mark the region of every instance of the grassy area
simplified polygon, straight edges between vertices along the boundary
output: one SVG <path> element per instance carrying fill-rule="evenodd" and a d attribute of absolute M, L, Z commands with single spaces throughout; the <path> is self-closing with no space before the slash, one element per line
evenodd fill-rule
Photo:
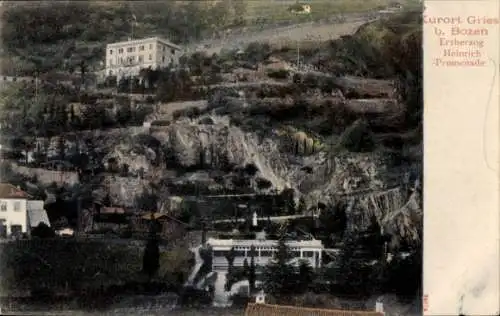
<path fill-rule="evenodd" d="M 143 249 L 139 247 L 119 245 L 98 241 L 86 241 L 69 239 L 38 240 L 34 239 L 0 244 L 0 282 L 1 286 L 0 291 L 4 295 L 20 291 L 30 291 L 43 288 L 58 292 L 63 291 L 78 291 L 84 289 L 106 288 L 143 280 L 141 274 Z M 157 281 L 165 282 L 173 286 L 182 285 L 193 264 L 192 254 L 186 249 L 177 248 L 161 254 Z"/>

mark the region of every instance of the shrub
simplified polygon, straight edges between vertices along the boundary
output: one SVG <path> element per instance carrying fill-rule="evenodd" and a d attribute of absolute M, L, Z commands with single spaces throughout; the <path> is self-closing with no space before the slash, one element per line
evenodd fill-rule
<path fill-rule="evenodd" d="M 188 107 L 190 108 L 181 109 L 174 111 L 172 115 L 174 119 L 175 120 L 176 120 L 182 117 L 187 117 L 192 119 L 200 115 L 201 113 L 200 109 L 197 107 Z"/>
<path fill-rule="evenodd" d="M 45 224 L 46 223 L 41 222 L 32 230 L 31 235 L 32 237 L 45 238 L 52 238 L 56 237 L 56 233 L 55 232 L 52 228 Z"/>
<path fill-rule="evenodd" d="M 214 123 L 213 119 L 209 117 L 205 117 L 201 119 L 200 119 L 198 123 L 198 124 L 203 125 L 213 125 Z"/>
<path fill-rule="evenodd" d="M 269 70 L 267 73 L 267 74 L 270 78 L 279 79 L 287 79 L 289 75 L 289 71 L 285 69 L 279 69 L 275 70 Z"/>
<path fill-rule="evenodd" d="M 345 148 L 350 151 L 355 152 L 368 152 L 373 150 L 375 146 L 375 142 L 371 131 L 369 126 L 366 122 L 362 120 L 358 120 L 345 130 L 341 137 L 340 144 Z"/>
<path fill-rule="evenodd" d="M 170 125 L 170 121 L 168 120 L 156 120 L 151 122 L 151 126 L 166 126 Z"/>

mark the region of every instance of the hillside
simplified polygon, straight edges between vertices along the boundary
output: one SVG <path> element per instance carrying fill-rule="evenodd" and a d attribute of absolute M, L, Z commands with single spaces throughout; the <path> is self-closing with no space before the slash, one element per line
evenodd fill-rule
<path fill-rule="evenodd" d="M 143 175 L 147 179 L 159 178 L 169 191 L 177 190 L 181 184 L 190 192 L 194 182 L 203 192 L 266 193 L 276 190 L 293 189 L 297 196 L 303 196 L 311 206 L 319 202 L 329 204 L 328 196 L 360 190 L 382 191 L 400 185 L 405 174 L 411 174 L 411 179 L 419 179 L 421 164 L 421 68 L 419 13 L 413 12 L 366 24 L 351 36 L 324 43 L 322 47 L 309 47 L 303 51 L 306 66 L 316 67 L 318 71 L 293 72 L 285 68 L 295 57 L 293 48 L 274 50 L 264 43 L 248 46 L 244 55 L 239 57 L 230 54 L 218 56 L 194 55 L 190 61 L 191 74 L 183 72 L 148 75 L 156 101 L 165 104 L 152 106 L 151 102 L 137 101 L 135 105 L 128 105 L 127 97 L 116 97 L 104 94 L 75 97 L 74 92 L 44 88 L 47 96 L 39 95 L 36 103 L 29 103 L 34 91 L 24 87 L 23 93 L 4 94 L 5 126 L 19 134 L 29 132 L 52 137 L 52 144 L 46 145 L 57 155 L 64 154 L 73 164 L 78 161 L 61 151 L 57 136 L 62 132 L 72 148 L 99 148 L 99 154 L 93 159 L 106 165 L 111 158 L 117 166 L 127 166 L 125 176 Z M 142 125 L 144 119 L 154 124 L 149 134 L 127 132 L 127 125 Z M 122 190 L 113 202 L 133 205 L 135 197 Z M 123 132 L 106 136 L 106 131 L 83 133 L 78 130 L 103 129 L 121 127 Z M 245 175 L 245 166 L 251 166 L 258 172 Z M 22 115 L 21 125 L 13 125 L 15 115 Z M 273 70 L 271 66 L 279 63 L 283 65 Z M 208 89 L 200 82 L 211 82 Z M 50 97 L 50 93 L 57 93 L 57 98 Z M 72 104 L 69 110 L 64 101 Z"/>
<path fill-rule="evenodd" d="M 139 3 L 115 1 L 111 4 L 106 2 L 67 2 L 55 4 L 46 1 L 34 2 L 7 2 L 2 7 L 2 36 L 3 48 L 0 58 L 0 68 L 5 75 L 31 75 L 36 71 L 44 72 L 55 69 L 74 72 L 82 62 L 92 69 L 99 68 L 106 43 L 126 39 L 130 37 L 138 38 L 159 35 L 183 45 L 206 39 L 220 39 L 231 33 L 251 32 L 258 25 L 257 32 L 281 25 L 320 20 L 341 14 L 370 11 L 382 8 L 391 2 L 387 0 L 339 1 L 310 1 L 314 11 L 308 15 L 294 15 L 289 13 L 290 1 L 252 1 L 246 2 L 225 0 L 209 2 L 184 1 L 143 2 Z M 402 3 L 414 2 L 409 0 Z"/>

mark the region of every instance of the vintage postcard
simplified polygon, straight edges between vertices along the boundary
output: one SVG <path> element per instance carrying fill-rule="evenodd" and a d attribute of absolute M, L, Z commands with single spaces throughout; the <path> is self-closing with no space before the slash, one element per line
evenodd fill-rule
<path fill-rule="evenodd" d="M 481 25 L 491 34 L 467 38 L 466 32 L 478 32 L 482 21 L 497 18 L 498 6 L 491 1 L 483 11 L 430 3 L 429 22 L 474 15 L 475 29 L 459 28 L 457 36 L 438 34 L 427 36 L 448 45 L 431 49 L 436 65 L 426 64 L 433 87 L 427 85 L 431 122 L 424 122 L 424 54 L 423 50 L 424 4 L 417 0 L 223 0 L 215 1 L 5 1 L 1 2 L 0 127 L 1 138 L 0 229 L 0 306 L 2 314 L 63 315 L 422 315 L 425 311 L 452 312 L 459 300 L 440 301 L 454 284 L 446 275 L 469 259 L 471 272 L 489 270 L 488 262 L 470 260 L 483 257 L 470 252 L 484 246 L 479 234 L 494 233 L 497 217 L 477 217 L 491 205 L 488 184 L 497 182 L 493 171 L 481 170 L 490 183 L 455 176 L 456 183 L 445 186 L 440 177 L 453 177 L 447 170 L 465 171 L 480 150 L 481 139 L 470 137 L 485 121 L 463 121 L 460 140 L 472 147 L 469 155 L 441 160 L 458 151 L 445 138 L 459 142 L 458 138 L 440 130 L 458 115 L 476 107 L 482 119 L 488 88 L 496 84 L 493 95 L 498 96 L 498 81 L 486 81 L 494 71 L 487 58 L 497 60 L 498 27 Z M 451 205 L 460 211 L 469 206 L 477 213 L 469 219 L 477 236 L 449 241 L 437 229 L 452 231 Z M 475 190 L 484 187 L 475 204 L 451 187 L 465 182 Z M 429 142 L 426 152 L 430 180 L 424 181 L 424 124 Z M 426 185 L 433 186 L 428 209 L 423 206 Z M 423 266 L 428 267 L 431 277 L 423 288 Z M 450 32 L 451 24 L 427 32 Z M 424 209 L 433 213 L 424 226 Z M 485 281 L 497 274 L 484 274 Z M 491 311 L 486 303 L 480 311 Z M 472 44 L 457 45 L 468 39 Z"/>

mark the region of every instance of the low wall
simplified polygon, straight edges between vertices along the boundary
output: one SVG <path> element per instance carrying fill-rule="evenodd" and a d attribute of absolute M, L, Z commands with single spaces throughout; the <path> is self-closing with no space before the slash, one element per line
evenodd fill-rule
<path fill-rule="evenodd" d="M 79 177 L 77 172 L 48 170 L 40 168 L 31 168 L 23 166 L 20 166 L 12 162 L 11 166 L 13 171 L 19 174 L 30 177 L 32 176 L 36 176 L 39 182 L 45 184 L 50 184 L 54 182 L 59 185 L 65 185 L 63 184 L 74 185 L 79 183 Z"/>

